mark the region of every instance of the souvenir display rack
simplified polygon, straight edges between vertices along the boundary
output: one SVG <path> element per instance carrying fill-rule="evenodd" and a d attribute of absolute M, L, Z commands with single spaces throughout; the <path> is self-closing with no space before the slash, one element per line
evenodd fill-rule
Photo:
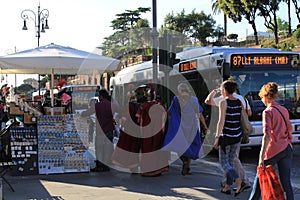
<path fill-rule="evenodd" d="M 78 115 L 74 114 L 67 114 L 69 115 L 55 116 L 42 116 L 38 117 L 37 128 L 39 137 L 38 142 L 39 152 L 38 156 L 39 168 L 39 173 L 42 174 L 63 173 L 72 172 L 89 172 L 90 168 L 90 162 L 88 148 L 88 124 L 86 120 Z"/>
<path fill-rule="evenodd" d="M 86 118 L 82 118 L 76 114 L 69 114 L 65 115 L 64 126 L 64 148 L 65 152 L 64 165 L 64 172 L 88 172 L 90 169 L 90 162 L 88 148 L 89 148 L 88 143 L 89 145 L 88 138 L 88 124 Z"/>
<path fill-rule="evenodd" d="M 37 121 L 38 139 L 38 154 L 39 174 L 65 173 L 64 172 L 63 162 L 64 158 L 64 147 L 63 120 L 63 116 L 40 116 Z"/>
<path fill-rule="evenodd" d="M 11 143 L 10 141 L 11 156 L 12 162 L 16 164 L 12 166 L 12 175 L 31 175 L 38 174 L 38 157 L 37 153 L 38 149 L 37 135 L 37 131 L 35 126 L 31 126 L 33 127 L 11 127 L 10 130 Z"/>

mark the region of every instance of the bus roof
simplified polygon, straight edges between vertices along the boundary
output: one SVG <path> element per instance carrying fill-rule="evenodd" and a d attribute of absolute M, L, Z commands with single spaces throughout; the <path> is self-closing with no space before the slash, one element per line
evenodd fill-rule
<path fill-rule="evenodd" d="M 123 69 L 118 72 L 118 76 L 123 75 L 130 73 L 133 73 L 137 71 L 142 70 L 149 68 L 152 68 L 152 61 L 149 61 L 139 64 L 128 67 L 127 67 Z"/>
<path fill-rule="evenodd" d="M 194 47 L 183 49 L 185 50 L 176 54 L 176 58 L 179 58 L 181 63 L 182 62 L 194 59 L 205 56 L 213 55 L 213 54 L 217 55 L 221 58 L 228 59 L 231 54 L 238 53 L 295 53 L 295 54 L 299 52 L 283 52 L 277 49 L 273 48 L 250 48 L 228 47 L 205 47 L 197 46 L 199 47 Z M 137 77 L 137 75 L 144 77 L 146 73 L 145 71 L 149 71 L 149 73 L 153 66 L 152 61 L 148 61 L 143 63 L 131 66 L 123 69 L 119 71 L 116 77 L 112 77 L 110 80 L 110 83 L 113 84 L 117 82 L 122 82 L 124 83 L 128 81 L 133 81 L 135 80 L 134 73 Z M 162 73 L 159 70 L 158 73 Z M 176 69 L 176 67 L 173 68 Z"/>

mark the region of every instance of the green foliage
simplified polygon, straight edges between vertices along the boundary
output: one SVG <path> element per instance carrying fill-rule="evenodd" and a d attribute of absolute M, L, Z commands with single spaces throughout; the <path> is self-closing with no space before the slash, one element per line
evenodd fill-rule
<path fill-rule="evenodd" d="M 40 86 L 41 88 L 45 88 L 46 87 L 46 83 L 50 80 L 50 77 L 47 75 L 43 77 L 40 81 Z"/>
<path fill-rule="evenodd" d="M 283 21 L 280 17 L 277 17 L 277 24 L 278 28 L 277 28 L 279 35 L 286 35 L 286 34 L 288 31 L 289 27 L 288 22 L 287 23 L 284 19 Z M 274 27 L 270 28 L 269 29 L 268 27 L 267 32 L 272 33 L 274 33 Z M 272 25 L 273 24 L 275 24 L 273 19 Z"/>
<path fill-rule="evenodd" d="M 227 37 L 228 39 L 233 40 L 237 40 L 238 36 L 238 34 L 229 34 Z"/>
<path fill-rule="evenodd" d="M 284 51 L 292 51 L 295 46 L 293 43 L 283 43 L 280 47 L 281 50 Z"/>
<path fill-rule="evenodd" d="M 213 19 L 211 15 L 206 15 L 202 10 L 200 13 L 196 13 L 194 9 L 191 14 L 187 15 L 187 19 L 190 23 L 189 22 L 190 26 L 186 28 L 188 28 L 189 36 L 196 39 L 202 43 L 204 45 L 207 43 L 206 38 L 212 36 L 213 28 L 216 22 Z"/>
<path fill-rule="evenodd" d="M 136 23 L 142 18 L 140 17 L 141 13 L 143 13 L 147 12 L 151 10 L 151 8 L 145 8 L 139 7 L 138 9 L 134 10 L 126 10 L 124 13 L 116 14 L 117 18 L 110 22 L 112 23 L 111 27 L 115 30 L 122 31 L 129 31 L 132 27 L 136 25 Z"/>
<path fill-rule="evenodd" d="M 225 35 L 224 30 L 222 27 L 218 26 L 217 27 L 214 31 L 213 30 L 212 36 L 218 39 L 217 40 L 217 41 L 221 41 L 222 37 L 223 39 Z"/>
<path fill-rule="evenodd" d="M 243 14 L 244 16 L 245 11 L 243 6 L 241 6 L 242 4 L 240 0 L 221 0 L 223 1 L 218 1 L 218 5 L 219 9 L 221 9 L 226 15 L 228 17 L 234 21 L 236 24 L 236 22 L 240 22 L 242 19 Z"/>
<path fill-rule="evenodd" d="M 122 13 L 116 15 L 116 19 L 111 21 L 111 26 L 116 32 L 111 35 L 106 37 L 100 48 L 104 55 L 122 59 L 122 58 L 140 54 L 148 55 L 152 53 L 152 40 L 151 29 L 147 20 L 141 18 L 141 14 L 150 11 L 150 8 L 138 8 L 134 10 L 126 10 Z M 226 23 L 224 19 L 224 28 L 215 27 L 215 21 L 211 15 L 207 15 L 202 11 L 197 13 L 194 9 L 191 13 L 186 13 L 184 9 L 178 13 L 172 12 L 166 15 L 164 22 L 159 31 L 160 36 L 166 31 L 174 36 L 172 43 L 176 47 L 183 47 L 190 46 L 192 41 L 194 45 L 206 45 L 209 37 L 217 38 L 221 46 L 225 35 Z M 240 22 L 243 18 L 247 20 L 256 34 L 257 30 L 255 20 L 259 17 L 264 17 L 264 25 L 272 32 L 276 31 L 279 35 L 289 29 L 288 23 L 276 16 L 281 0 L 268 1 L 264 0 L 211 0 L 213 13 L 218 14 L 222 11 L 226 17 L 232 19 L 235 23 Z M 260 44 L 264 47 L 271 47 L 289 50 L 298 45 L 293 42 L 286 42 L 281 45 L 277 34 L 274 41 L 264 43 L 260 43 L 256 37 L 255 46 Z M 227 36 L 228 39 L 236 40 L 239 36 L 233 33 Z M 297 39 L 300 38 L 300 30 L 296 30 L 292 36 Z"/>
<path fill-rule="evenodd" d="M 109 36 L 105 38 L 101 46 L 97 48 L 102 50 L 103 55 L 116 58 L 121 59 L 125 56 L 135 55 L 137 51 L 145 53 L 152 43 L 151 40 L 151 31 L 148 20 L 140 17 L 141 13 L 144 13 L 150 11 L 150 8 L 141 8 L 141 7 L 135 10 L 127 10 L 123 13 L 117 14 L 116 19 L 112 20 L 111 25 L 116 32 Z"/>
<path fill-rule="evenodd" d="M 265 48 L 277 48 L 281 50 L 282 51 L 293 51 L 293 49 L 297 46 L 299 46 L 299 39 L 293 38 L 295 37 L 287 37 L 289 38 L 282 39 L 280 43 L 278 44 L 276 44 L 274 38 L 270 39 L 266 39 L 262 41 L 261 42 L 261 46 Z"/>
<path fill-rule="evenodd" d="M 21 93 L 26 95 L 30 93 L 30 90 L 31 92 L 34 88 L 29 84 L 23 84 L 17 87 L 16 88 L 17 91 Z"/>
<path fill-rule="evenodd" d="M 296 30 L 293 34 L 293 36 L 295 39 L 299 39 L 300 37 L 300 28 L 296 29 Z"/>
<path fill-rule="evenodd" d="M 187 37 L 193 38 L 194 41 L 202 43 L 203 46 L 207 43 L 206 39 L 211 36 L 214 31 L 214 27 L 216 22 L 213 19 L 211 15 L 206 15 L 202 10 L 199 14 L 194 10 L 189 14 L 185 14 L 184 8 L 181 12 L 176 15 L 173 14 L 175 13 L 171 13 L 167 15 L 164 21 L 164 25 L 163 29 L 168 30 L 172 30 L 177 32 Z"/>

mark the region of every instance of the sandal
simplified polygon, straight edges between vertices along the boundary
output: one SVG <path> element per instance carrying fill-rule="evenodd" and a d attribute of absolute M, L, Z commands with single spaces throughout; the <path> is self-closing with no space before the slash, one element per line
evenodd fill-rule
<path fill-rule="evenodd" d="M 188 168 L 187 175 L 192 175 L 190 168 Z"/>
<path fill-rule="evenodd" d="M 241 187 L 239 191 L 236 190 L 236 192 L 234 194 L 235 197 L 239 195 L 239 194 L 245 190 L 247 185 L 243 182 L 242 181 Z"/>
<path fill-rule="evenodd" d="M 229 195 L 231 194 L 231 190 L 230 189 L 226 190 L 224 190 L 224 188 L 219 192 Z"/>
<path fill-rule="evenodd" d="M 184 177 L 187 173 L 188 174 L 189 171 L 188 162 L 189 161 L 185 160 L 183 162 L 182 170 L 182 174 Z"/>

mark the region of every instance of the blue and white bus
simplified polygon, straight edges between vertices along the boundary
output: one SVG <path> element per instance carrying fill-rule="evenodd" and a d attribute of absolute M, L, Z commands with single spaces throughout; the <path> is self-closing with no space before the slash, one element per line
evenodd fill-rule
<path fill-rule="evenodd" d="M 205 115 L 211 133 L 213 134 L 218 120 L 218 112 L 217 108 L 206 105 L 204 101 L 210 91 L 220 86 L 221 82 L 229 78 L 233 79 L 239 84 L 239 93 L 249 100 L 253 114 L 250 119 L 254 129 L 253 133 L 249 137 L 250 142 L 242 145 L 252 147 L 261 145 L 262 135 L 262 113 L 264 106 L 257 94 L 264 83 L 271 82 L 276 82 L 279 86 L 279 94 L 278 102 L 289 110 L 290 118 L 293 128 L 293 143 L 300 143 L 300 52 L 283 52 L 276 49 L 268 48 L 244 48 L 222 47 L 194 47 L 177 53 L 176 57 L 180 59 L 179 63 L 173 66 L 172 70 L 168 74 L 168 81 L 166 81 L 166 73 L 158 71 L 158 78 L 157 87 L 159 95 L 162 96 L 162 100 L 166 101 L 165 105 L 169 105 L 169 102 L 176 90 L 178 83 L 184 81 L 188 81 L 199 99 L 199 103 L 205 108 Z M 151 84 L 153 76 L 153 72 L 152 61 L 123 69 L 117 75 L 111 79 L 110 85 L 113 97 L 124 103 L 129 84 L 137 86 L 145 84 Z M 171 91 L 169 96 L 164 95 L 167 87 Z"/>

